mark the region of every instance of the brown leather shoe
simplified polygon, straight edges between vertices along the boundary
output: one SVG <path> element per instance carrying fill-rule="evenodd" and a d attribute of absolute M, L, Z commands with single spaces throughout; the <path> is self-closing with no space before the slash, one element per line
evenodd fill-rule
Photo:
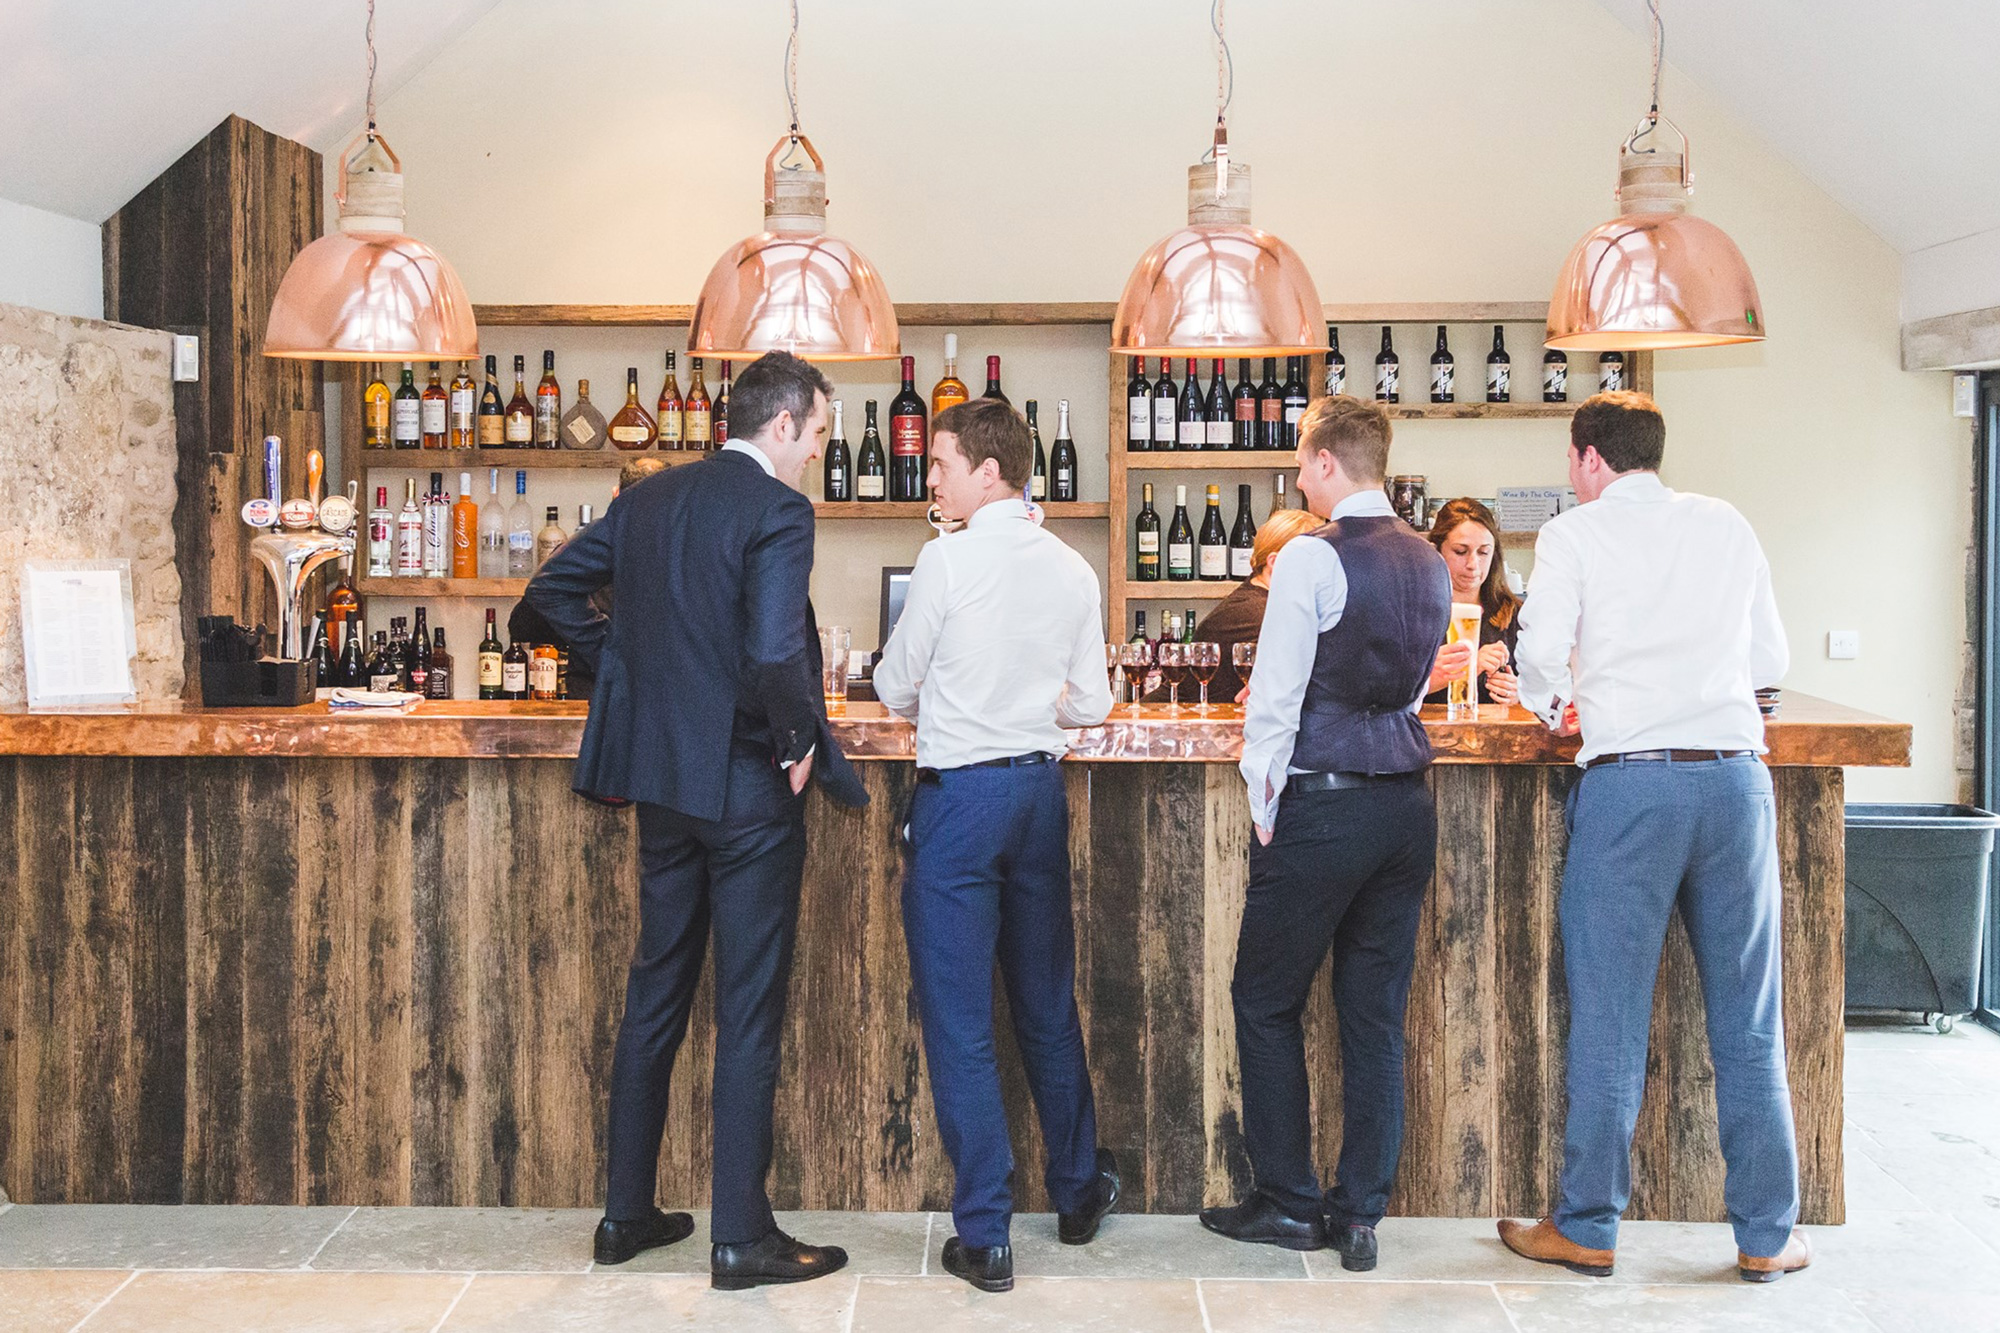
<path fill-rule="evenodd" d="M 1503 1219 L 1498 1222 L 1499 1237 L 1508 1248 L 1522 1257 L 1539 1262 L 1557 1264 L 1580 1274 L 1596 1277 L 1608 1277 L 1613 1273 L 1614 1251 L 1587 1249 L 1563 1236 L 1551 1220 L 1545 1218 L 1534 1223 Z"/>
<path fill-rule="evenodd" d="M 1745 1282 L 1771 1283 L 1787 1273 L 1805 1269 L 1810 1265 L 1812 1256 L 1810 1243 L 1803 1232 L 1794 1230 L 1779 1254 L 1768 1258 L 1750 1256 L 1739 1251 L 1738 1263 L 1739 1275 Z"/>

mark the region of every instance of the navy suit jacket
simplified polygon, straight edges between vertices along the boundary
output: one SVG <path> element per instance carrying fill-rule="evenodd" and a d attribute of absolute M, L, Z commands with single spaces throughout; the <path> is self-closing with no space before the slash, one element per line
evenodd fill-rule
<path fill-rule="evenodd" d="M 777 766 L 813 754 L 815 777 L 835 799 L 854 806 L 868 800 L 857 777 L 827 730 L 817 630 L 807 595 L 815 534 L 811 503 L 741 452 L 720 452 L 647 479 L 619 496 L 605 514 L 545 563 L 529 584 L 525 598 L 569 641 L 571 655 L 595 666 L 595 685 L 573 784 L 579 792 L 662 805 L 698 819 L 735 821 L 768 818 L 793 799 Z M 591 593 L 615 581 L 618 614 L 608 618 L 591 603 Z"/>

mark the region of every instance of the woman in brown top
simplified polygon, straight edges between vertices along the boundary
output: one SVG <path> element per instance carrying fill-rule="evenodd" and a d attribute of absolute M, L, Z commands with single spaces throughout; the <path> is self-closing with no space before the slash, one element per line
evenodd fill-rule
<path fill-rule="evenodd" d="M 1200 625 L 1199 640 L 1219 644 L 1222 662 L 1211 682 L 1209 698 L 1217 702 L 1234 701 L 1245 683 L 1231 660 L 1234 644 L 1257 641 L 1265 611 L 1274 559 L 1281 548 L 1293 538 L 1323 526 L 1325 521 L 1304 509 L 1284 509 L 1271 514 L 1256 531 L 1253 547 L 1253 575 L 1232 591 Z"/>
<path fill-rule="evenodd" d="M 1507 586 L 1503 562 L 1498 558 L 1500 531 L 1491 510 L 1474 498 L 1457 498 L 1444 505 L 1428 535 L 1444 559 L 1450 574 L 1453 602 L 1480 605 L 1482 613 L 1478 654 L 1479 702 L 1512 705 L 1518 701 L 1519 687 L 1512 659 L 1522 598 Z M 1464 672 L 1466 645 L 1448 644 L 1442 647 L 1430 680 L 1426 704 L 1446 704 L 1448 682 Z"/>

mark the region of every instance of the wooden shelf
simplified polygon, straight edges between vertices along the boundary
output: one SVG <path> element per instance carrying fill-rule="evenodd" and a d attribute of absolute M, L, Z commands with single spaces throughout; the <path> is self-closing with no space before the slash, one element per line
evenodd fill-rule
<path fill-rule="evenodd" d="M 1114 302 L 948 302 L 944 303 L 898 303 L 895 308 L 900 325 L 966 327 L 1110 324 L 1115 310 Z M 633 327 L 685 327 L 691 321 L 692 305 L 560 304 L 474 304 L 474 317 L 479 326 L 556 327 L 622 326 Z"/>
<path fill-rule="evenodd" d="M 1580 401 L 1561 403 L 1527 402 L 1495 403 L 1476 401 L 1439 404 L 1426 402 L 1385 405 L 1388 415 L 1393 419 L 1471 420 L 1491 419 L 1548 419 L 1573 417 Z"/>
<path fill-rule="evenodd" d="M 525 578 L 472 579 L 433 578 L 361 577 L 356 582 L 357 592 L 363 596 L 404 597 L 422 599 L 449 598 L 517 598 L 522 595 L 529 581 Z"/>
<path fill-rule="evenodd" d="M 1544 301 L 1516 302 L 1404 302 L 1327 304 L 1323 306 L 1324 321 L 1337 324 L 1398 323 L 1448 324 L 1459 323 L 1547 323 L 1548 305 Z"/>
<path fill-rule="evenodd" d="M 1124 602 L 1169 602 L 1219 600 L 1227 597 L 1239 587 L 1242 580 L 1176 582 L 1172 581 L 1142 582 L 1128 576 L 1123 581 L 1122 593 Z"/>
<path fill-rule="evenodd" d="M 1244 451 L 1204 451 L 1190 450 L 1130 452 L 1119 449 L 1126 469 L 1152 471 L 1243 470 L 1292 471 L 1297 467 L 1293 452 L 1276 450 Z"/>
<path fill-rule="evenodd" d="M 835 502 L 816 501 L 813 506 L 816 517 L 831 520 L 924 520 L 928 511 L 928 502 Z M 1107 502 L 1064 502 L 1043 505 L 1048 519 L 1102 519 L 1108 516 L 1109 506 Z"/>
<path fill-rule="evenodd" d="M 632 460 L 649 456 L 659 458 L 670 466 L 692 462 L 710 455 L 703 451 L 665 450 L 626 451 L 610 450 L 489 449 L 459 450 L 361 449 L 358 454 L 363 467 L 448 471 L 484 468 L 523 469 L 621 469 Z"/>

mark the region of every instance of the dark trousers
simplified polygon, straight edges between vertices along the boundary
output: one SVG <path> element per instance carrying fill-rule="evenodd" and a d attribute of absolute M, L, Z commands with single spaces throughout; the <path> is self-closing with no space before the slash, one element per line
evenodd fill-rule
<path fill-rule="evenodd" d="M 626 1004 L 615 1048 L 609 1112 L 607 1217 L 638 1219 L 655 1206 L 658 1158 L 666 1117 L 669 1077 L 682 1040 L 713 926 L 715 961 L 715 1065 L 713 1081 L 712 1239 L 719 1244 L 759 1240 L 775 1226 L 764 1184 L 772 1159 L 774 1096 L 789 975 L 793 957 L 805 844 L 802 804 L 794 802 L 764 819 L 726 824 L 697 819 L 658 805 L 638 805 L 641 869 L 640 936 L 628 977 Z"/>
<path fill-rule="evenodd" d="M 1406 781 L 1335 791 L 1283 794 L 1270 845 L 1251 845 L 1249 882 L 1232 987 L 1241 1073 L 1245 1136 L 1256 1188 L 1293 1216 L 1307 1219 L 1323 1212 L 1336 1224 L 1376 1225 L 1382 1216 L 1400 1155 L 1404 1114 L 1404 1028 L 1418 920 L 1435 859 L 1436 820 L 1432 797 L 1418 774 Z M 1313 1160 L 1302 1016 L 1314 977 L 1330 951 L 1341 1042 L 1344 1128 L 1335 1186 L 1322 1200 Z"/>
<path fill-rule="evenodd" d="M 910 813 L 911 847 L 903 895 L 904 919 L 931 1087 L 943 1145 L 955 1168 L 954 1220 L 960 1241 L 974 1248 L 1009 1244 L 1014 1165 L 995 1055 L 992 976 L 997 956 L 1018 1046 L 1047 1148 L 1046 1186 L 1059 1211 L 1079 1208 L 1096 1176 L 1094 1103 L 1076 1001 L 1066 793 L 1057 763 L 1025 767 L 956 770 L 920 784 Z"/>

